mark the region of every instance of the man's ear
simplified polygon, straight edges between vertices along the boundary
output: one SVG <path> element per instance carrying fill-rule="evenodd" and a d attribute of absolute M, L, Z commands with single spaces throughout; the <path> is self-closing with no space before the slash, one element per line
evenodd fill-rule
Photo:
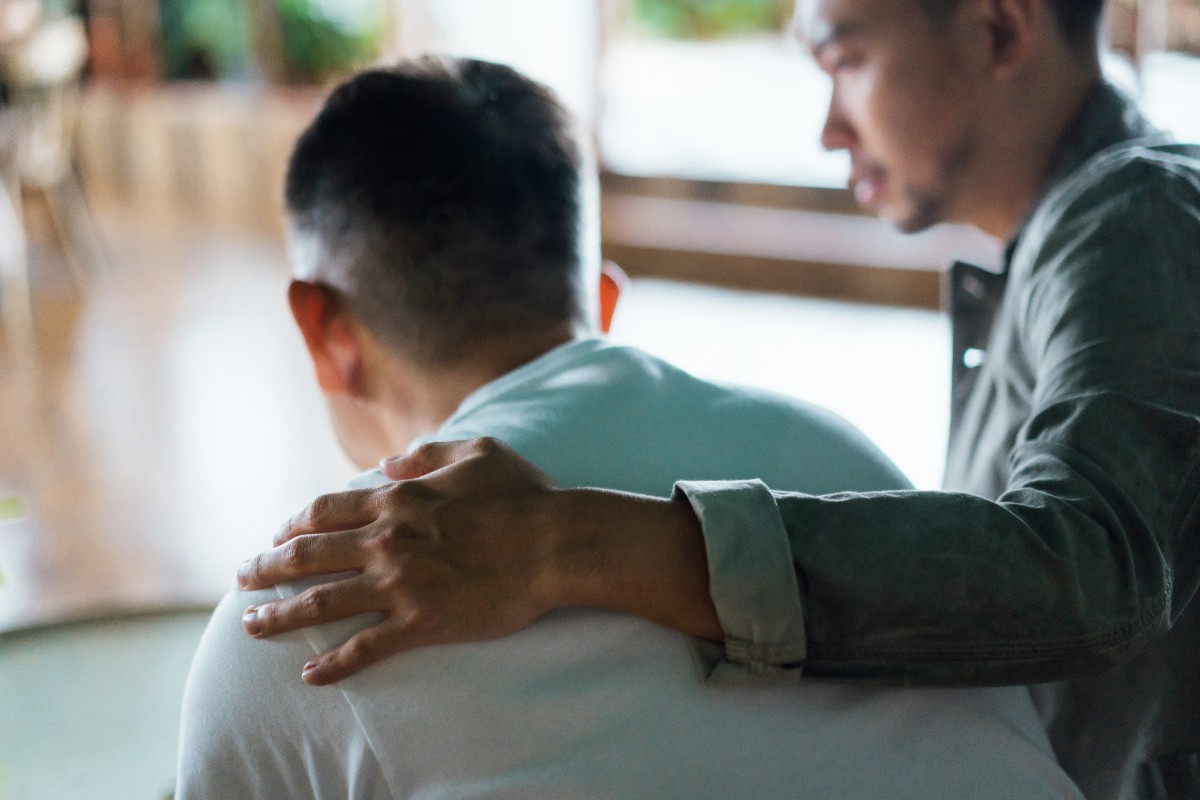
<path fill-rule="evenodd" d="M 1042 35 L 1041 25 L 1048 21 L 1053 28 L 1056 24 L 1053 19 L 1043 19 L 1051 13 L 1042 0 L 987 0 L 985 12 L 989 37 L 990 56 L 993 76 L 1002 79 L 1007 78 L 1024 66 L 1033 50 L 1038 36 Z"/>
<path fill-rule="evenodd" d="M 606 259 L 601 266 L 599 291 L 600 309 L 600 328 L 603 333 L 608 333 L 621 294 L 629 282 L 627 275 L 617 264 Z"/>
<path fill-rule="evenodd" d="M 341 301 L 333 290 L 320 284 L 297 280 L 293 280 L 288 288 L 288 299 L 292 314 L 308 349 L 320 388 L 326 393 L 358 395 L 362 392 L 362 377 L 363 355 Z"/>

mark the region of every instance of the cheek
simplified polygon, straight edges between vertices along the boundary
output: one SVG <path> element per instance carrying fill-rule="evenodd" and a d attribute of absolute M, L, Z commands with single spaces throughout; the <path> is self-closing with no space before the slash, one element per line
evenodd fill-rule
<path fill-rule="evenodd" d="M 890 143 L 895 137 L 895 104 L 886 74 L 880 75 L 876 70 L 862 69 L 842 79 L 838 88 L 839 106 L 845 118 L 864 147 L 867 156 L 877 158 L 894 149 Z"/>
<path fill-rule="evenodd" d="M 891 90 L 887 83 L 878 83 L 864 99 L 861 108 L 862 123 L 860 127 L 863 140 L 869 154 L 893 168 L 899 167 L 896 161 L 902 162 L 919 150 L 924 127 L 919 113 L 914 113 L 910 98 Z"/>
<path fill-rule="evenodd" d="M 909 176 L 919 181 L 933 178 L 942 171 L 943 155 L 957 135 L 954 109 L 944 102 L 945 98 L 929 92 L 927 87 L 905 82 L 894 82 L 890 85 L 880 84 L 873 95 L 870 110 L 876 139 L 874 153 L 888 168 L 899 174 Z"/>

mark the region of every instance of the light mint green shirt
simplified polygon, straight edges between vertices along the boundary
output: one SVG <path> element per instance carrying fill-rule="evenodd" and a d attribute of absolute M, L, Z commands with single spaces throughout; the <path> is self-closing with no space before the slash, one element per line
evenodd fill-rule
<path fill-rule="evenodd" d="M 188 687 L 179 799 L 259 797 L 580 798 L 787 798 L 924 800 L 933 798 L 1081 800 L 1056 763 L 1024 690 L 881 690 L 813 683 L 759 687 L 710 687 L 701 680 L 688 637 L 644 620 L 592 609 L 566 608 L 500 640 L 421 648 L 390 657 L 334 686 L 314 690 L 298 681 L 299 666 L 373 620 L 354 618 L 259 642 L 244 635 L 238 617 L 245 606 L 295 594 L 304 583 L 226 597 L 207 632 Z M 486 435 L 504 440 L 564 485 L 605 487 L 666 495 L 680 475 L 763 477 L 781 486 L 880 489 L 907 485 L 895 468 L 853 428 L 829 413 L 778 395 L 709 384 L 635 349 L 589 340 L 565 344 L 471 394 L 433 439 L 454 440 Z M 354 482 L 362 487 L 381 481 L 377 471 Z M 752 524 L 743 530 L 747 543 L 761 534 Z"/>

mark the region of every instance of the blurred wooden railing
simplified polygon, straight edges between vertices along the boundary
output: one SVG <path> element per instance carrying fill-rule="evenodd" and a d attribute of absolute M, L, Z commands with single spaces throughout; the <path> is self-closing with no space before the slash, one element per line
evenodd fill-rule
<path fill-rule="evenodd" d="M 295 139 L 314 114 L 324 91 L 319 89 L 241 88 L 198 83 L 139 88 L 91 86 L 84 91 L 80 117 L 79 164 L 90 198 L 102 213 L 126 213 L 145 223 L 161 226 L 202 226 L 224 231 L 277 232 L 281 227 L 283 179 L 287 158 Z"/>
<path fill-rule="evenodd" d="M 951 257 L 975 254 L 986 264 L 994 249 L 966 230 L 939 229 L 916 237 L 900 237 L 875 220 L 859 215 L 847 190 L 608 175 L 602 176 L 603 250 L 632 274 L 862 302 L 934 308 L 939 304 L 939 270 Z M 83 93 L 79 155 L 85 186 L 101 216 L 121 213 L 149 226 L 278 235 L 283 225 L 282 190 L 287 158 L 295 139 L 315 114 L 324 89 L 240 88 L 210 84 L 173 84 L 139 89 L 92 86 Z"/>

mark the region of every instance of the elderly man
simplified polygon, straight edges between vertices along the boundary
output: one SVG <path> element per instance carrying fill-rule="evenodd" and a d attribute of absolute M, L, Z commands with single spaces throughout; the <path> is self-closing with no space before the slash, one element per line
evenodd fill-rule
<path fill-rule="evenodd" d="M 544 469 L 538 482 L 608 487 L 666 497 L 674 479 L 733 475 L 812 492 L 891 490 L 875 497 L 901 496 L 907 482 L 857 431 L 827 412 L 777 395 L 705 383 L 635 349 L 610 345 L 591 335 L 598 279 L 594 216 L 586 200 L 580 155 L 562 110 L 544 89 L 504 67 L 479 62 L 426 60 L 362 74 L 336 90 L 294 150 L 286 183 L 296 277 L 288 295 L 344 450 L 362 466 L 415 443 L 493 435 Z M 196 659 L 187 690 L 180 765 L 179 797 L 570 797 L 1071 798 L 1079 795 L 1056 765 L 1025 690 L 879 690 L 816 685 L 710 689 L 703 684 L 688 637 L 630 616 L 580 608 L 559 610 L 513 636 L 478 644 L 442 644 L 385 661 L 333 687 L 313 688 L 296 679 L 301 666 L 329 648 L 402 620 L 368 613 L 376 585 L 370 572 L 347 573 L 228 597 L 216 612 Z M 271 619 L 258 613 L 276 601 L 317 614 L 334 604 L 351 609 L 348 619 L 260 642 L 245 637 Z M 494 555 L 484 548 L 422 575 L 438 585 L 456 585 L 460 575 L 479 574 Z M 355 498 L 437 490 L 435 480 L 356 490 Z M 330 540 L 302 536 L 287 547 L 298 557 Z M 363 552 L 385 561 L 393 551 L 387 538 L 378 538 Z M 472 613 L 470 598 L 460 598 L 441 611 Z M 537 561 L 548 554 L 514 549 L 507 557 Z M 406 557 L 416 569 L 430 552 L 416 547 Z M 418 523 L 404 534 L 417 540 L 429 531 Z M 466 587 L 485 594 L 497 588 L 484 581 Z M 427 613 L 421 624 L 435 632 L 440 620 Z M 387 483 L 375 472 L 358 485 Z M 763 521 L 745 518 L 746 537 Z M 483 451 L 510 451 L 487 439 Z M 539 586 L 510 587 L 512 598 Z"/>

